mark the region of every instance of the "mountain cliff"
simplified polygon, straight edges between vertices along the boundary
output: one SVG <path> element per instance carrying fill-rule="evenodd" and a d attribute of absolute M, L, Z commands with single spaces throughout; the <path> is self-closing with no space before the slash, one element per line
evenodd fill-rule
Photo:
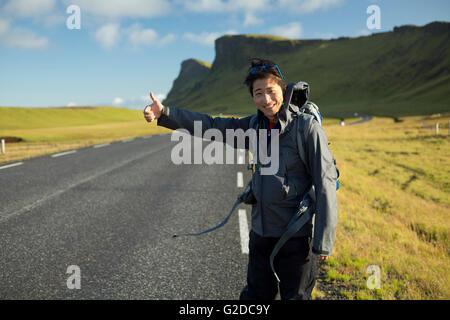
<path fill-rule="evenodd" d="M 171 103 L 176 104 L 182 104 L 184 97 L 193 95 L 197 91 L 201 88 L 202 80 L 210 73 L 211 64 L 197 59 L 189 59 L 182 62 L 180 72 L 165 100 Z"/>
<path fill-rule="evenodd" d="M 342 38 L 327 40 L 296 40 L 266 35 L 227 35 L 217 39 L 215 43 L 215 59 L 211 65 L 193 58 L 182 62 L 180 73 L 163 103 L 201 112 L 218 112 L 242 114 L 250 114 L 255 112 L 255 107 L 247 89 L 243 84 L 249 65 L 250 59 L 255 57 L 266 58 L 277 62 L 287 82 L 305 81 L 309 83 L 311 88 L 311 100 L 317 103 L 325 116 L 338 116 L 355 112 L 395 116 L 450 112 L 450 95 L 448 90 L 450 82 L 450 22 L 434 22 L 421 27 L 411 25 L 396 27 L 391 31 L 354 38 Z"/>

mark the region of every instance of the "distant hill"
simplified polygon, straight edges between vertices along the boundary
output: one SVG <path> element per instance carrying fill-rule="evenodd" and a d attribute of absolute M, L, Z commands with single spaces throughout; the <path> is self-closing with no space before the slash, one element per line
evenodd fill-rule
<path fill-rule="evenodd" d="M 305 81 L 309 83 L 311 88 L 311 100 L 317 103 L 325 116 L 339 116 L 356 112 L 378 115 L 403 116 L 450 112 L 450 22 L 434 22 L 421 27 L 411 25 L 396 27 L 392 31 L 354 38 L 342 38 L 327 40 L 295 40 L 266 35 L 227 35 L 217 39 L 215 43 L 216 56 L 212 64 L 194 59 L 187 60 L 182 63 L 180 73 L 163 103 L 201 112 L 249 114 L 256 112 L 248 90 L 243 83 L 251 58 L 256 57 L 271 59 L 277 62 L 287 82 Z"/>

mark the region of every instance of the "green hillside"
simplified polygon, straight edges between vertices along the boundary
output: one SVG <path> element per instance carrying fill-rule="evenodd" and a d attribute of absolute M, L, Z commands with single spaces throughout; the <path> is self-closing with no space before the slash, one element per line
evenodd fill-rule
<path fill-rule="evenodd" d="M 182 63 L 180 74 L 163 103 L 201 112 L 216 112 L 246 114 L 253 113 L 255 108 L 247 89 L 243 84 L 250 60 L 254 57 L 268 58 L 277 62 L 287 82 L 306 81 L 311 85 L 311 99 L 318 104 L 325 116 L 341 116 L 356 112 L 378 115 L 399 116 L 441 113 L 450 111 L 450 70 L 450 22 L 434 22 L 422 27 L 412 26 L 395 27 L 393 31 L 355 38 L 343 38 L 327 40 L 294 40 L 271 36 L 251 35 L 242 35 L 224 36 L 216 40 L 215 46 L 216 54 L 215 59 L 211 66 L 206 62 L 190 59 Z"/>

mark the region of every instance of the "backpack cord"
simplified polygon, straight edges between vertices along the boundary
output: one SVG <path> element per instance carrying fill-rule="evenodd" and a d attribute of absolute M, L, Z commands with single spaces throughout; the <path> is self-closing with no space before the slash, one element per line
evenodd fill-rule
<path fill-rule="evenodd" d="M 234 212 L 238 205 L 244 201 L 244 197 L 246 193 L 250 191 L 250 187 L 252 179 L 250 179 L 250 180 L 245 188 L 243 193 L 239 195 L 230 212 L 226 218 L 219 224 L 214 227 L 211 228 L 198 233 L 194 233 L 176 234 L 173 235 L 173 238 L 184 236 L 198 236 L 215 230 L 220 228 L 226 224 Z"/>

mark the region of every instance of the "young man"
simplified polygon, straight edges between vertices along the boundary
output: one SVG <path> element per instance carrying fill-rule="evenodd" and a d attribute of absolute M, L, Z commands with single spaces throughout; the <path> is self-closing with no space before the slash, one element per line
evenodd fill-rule
<path fill-rule="evenodd" d="M 153 103 L 145 108 L 144 115 L 148 122 L 158 119 L 158 125 L 172 129 L 185 128 L 193 135 L 194 121 L 202 121 L 202 131 L 212 128 L 220 130 L 225 137 L 225 129 L 279 129 L 278 171 L 272 175 L 261 175 L 262 164 L 258 162 L 252 178 L 251 191 L 255 200 L 252 206 L 252 226 L 250 234 L 247 283 L 239 298 L 269 300 L 274 299 L 278 290 L 277 280 L 270 266 L 270 256 L 277 241 L 286 230 L 289 221 L 296 211 L 301 200 L 313 184 L 315 188 L 316 203 L 315 207 L 314 236 L 312 219 L 284 244 L 276 256 L 274 266 L 280 280 L 279 286 L 281 299 L 310 299 L 315 284 L 317 271 L 317 262 L 327 260 L 332 253 L 337 217 L 336 185 L 337 175 L 333 157 L 328 147 L 326 135 L 320 124 L 310 115 L 302 114 L 296 118 L 297 106 L 283 103 L 283 98 L 286 85 L 278 66 L 274 62 L 260 59 L 253 59 L 245 82 L 257 108 L 257 114 L 240 119 L 215 117 L 174 107 L 163 106 L 150 92 Z M 306 158 L 306 163 L 301 160 L 296 141 L 303 138 Z M 295 121 L 300 121 L 296 131 Z"/>

